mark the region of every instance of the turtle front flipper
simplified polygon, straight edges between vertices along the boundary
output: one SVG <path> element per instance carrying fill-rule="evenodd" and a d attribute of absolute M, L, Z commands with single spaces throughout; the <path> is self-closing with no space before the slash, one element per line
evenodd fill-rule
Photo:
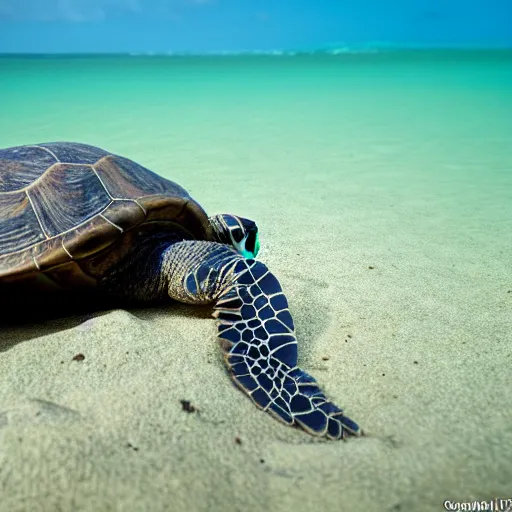
<path fill-rule="evenodd" d="M 220 296 L 213 315 L 220 320 L 219 333 L 225 353 L 225 358 L 235 383 L 250 396 L 257 406 L 269 412 L 278 419 L 290 425 L 296 423 L 311 434 L 339 439 L 350 434 L 356 435 L 360 433 L 358 425 L 343 414 L 342 410 L 328 400 L 313 377 L 297 367 L 297 342 L 294 332 L 294 326 L 286 298 L 277 279 L 264 264 L 251 260 L 238 260 L 234 266 L 234 283 Z"/>
<path fill-rule="evenodd" d="M 212 242 L 181 242 L 168 249 L 169 257 L 166 262 L 175 270 L 170 269 L 169 293 L 173 298 L 190 303 L 203 303 L 216 300 L 214 316 L 219 320 L 219 336 L 232 377 L 238 386 L 248 394 L 256 405 L 289 425 L 296 424 L 311 434 L 336 439 L 362 433 L 356 423 L 344 415 L 342 410 L 328 400 L 317 384 L 315 379 L 297 367 L 297 342 L 292 318 L 288 309 L 288 304 L 277 279 L 264 264 L 251 259 L 244 259 L 230 247 Z"/>

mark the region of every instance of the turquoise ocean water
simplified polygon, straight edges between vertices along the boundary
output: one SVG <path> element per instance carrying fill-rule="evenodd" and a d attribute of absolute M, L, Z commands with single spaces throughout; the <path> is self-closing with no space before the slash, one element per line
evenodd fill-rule
<path fill-rule="evenodd" d="M 293 188 L 305 183 L 329 184 L 344 179 L 348 190 L 358 191 L 363 202 L 369 183 L 380 197 L 399 194 L 398 203 L 403 205 L 416 199 L 428 203 L 430 195 L 453 198 L 443 204 L 462 221 L 477 214 L 481 228 L 511 222 L 512 192 L 512 51 L 428 51 L 424 50 L 344 54 L 232 56 L 76 56 L 0 57 L 0 147 L 57 140 L 83 141 L 132 158 L 189 188 L 215 210 L 225 203 L 228 184 L 247 192 L 246 197 L 231 198 L 235 208 L 252 196 L 276 204 Z M 198 187 L 211 188 L 215 193 L 204 194 Z M 256 203 L 248 209 L 257 211 Z"/>

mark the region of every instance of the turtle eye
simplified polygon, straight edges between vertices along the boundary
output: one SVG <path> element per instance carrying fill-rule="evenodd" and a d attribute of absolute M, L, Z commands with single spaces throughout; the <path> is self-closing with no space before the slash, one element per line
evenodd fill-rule
<path fill-rule="evenodd" d="M 256 247 L 257 231 L 255 230 L 251 230 L 248 232 L 247 239 L 245 245 L 246 250 L 256 255 L 257 251 L 255 251 Z"/>
<path fill-rule="evenodd" d="M 233 244 L 237 244 L 241 243 L 244 239 L 244 232 L 242 228 L 238 225 L 231 227 L 229 229 L 230 236 Z"/>
<path fill-rule="evenodd" d="M 240 254 L 247 258 L 254 258 L 260 249 L 257 224 L 254 221 L 233 215 L 227 214 L 222 214 L 211 218 L 211 222 L 215 232 L 217 241 L 233 246 Z"/>

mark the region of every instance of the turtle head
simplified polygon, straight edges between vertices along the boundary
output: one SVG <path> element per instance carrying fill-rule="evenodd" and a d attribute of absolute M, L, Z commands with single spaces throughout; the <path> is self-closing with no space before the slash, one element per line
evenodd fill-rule
<path fill-rule="evenodd" d="M 229 214 L 220 214 L 209 218 L 210 223 L 215 241 L 232 246 L 243 256 L 248 259 L 252 259 L 256 257 L 260 248 L 259 238 L 257 225 L 254 221 L 233 215 Z"/>

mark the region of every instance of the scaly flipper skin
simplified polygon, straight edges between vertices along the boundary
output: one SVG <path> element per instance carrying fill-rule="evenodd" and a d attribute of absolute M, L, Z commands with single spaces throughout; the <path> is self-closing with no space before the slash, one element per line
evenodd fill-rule
<path fill-rule="evenodd" d="M 360 435 L 361 431 L 356 423 L 344 415 L 342 410 L 328 400 L 318 386 L 315 379 L 297 367 L 297 342 L 294 332 L 294 326 L 286 298 L 277 279 L 264 264 L 251 259 L 245 259 L 228 246 L 211 242 L 188 241 L 174 244 L 167 250 L 163 265 L 169 276 L 169 295 L 178 300 L 189 303 L 205 303 L 216 300 L 214 316 L 219 320 L 219 334 L 225 354 L 225 358 L 234 382 L 250 396 L 256 405 L 288 425 L 297 424 L 311 434 L 338 440 L 351 435 Z"/>

